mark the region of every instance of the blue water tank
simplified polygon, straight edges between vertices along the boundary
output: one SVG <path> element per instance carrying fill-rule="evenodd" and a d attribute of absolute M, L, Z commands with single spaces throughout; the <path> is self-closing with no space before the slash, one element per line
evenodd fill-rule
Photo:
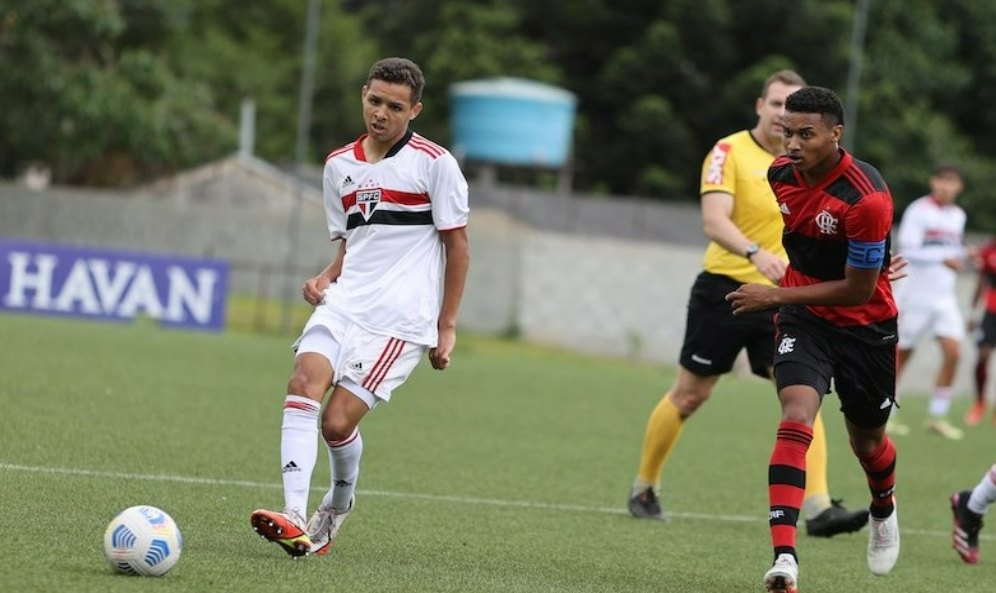
<path fill-rule="evenodd" d="M 565 90 L 535 81 L 513 78 L 493 78 L 455 83 L 450 88 L 454 154 L 469 160 L 491 163 L 556 168 L 562 167 L 569 157 L 576 103 L 575 95 Z"/>

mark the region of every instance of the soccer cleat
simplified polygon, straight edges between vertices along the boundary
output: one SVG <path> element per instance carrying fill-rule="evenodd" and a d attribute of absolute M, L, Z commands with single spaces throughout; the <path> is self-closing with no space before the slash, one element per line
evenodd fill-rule
<path fill-rule="evenodd" d="M 848 511 L 841 503 L 841 499 L 831 500 L 831 505 L 814 518 L 806 520 L 806 533 L 810 536 L 828 538 L 841 533 L 849 533 L 858 531 L 868 523 L 869 511 L 865 509 L 854 511 Z"/>
<path fill-rule="evenodd" d="M 295 512 L 280 513 L 262 509 L 258 509 L 252 513 L 250 519 L 252 527 L 259 535 L 265 539 L 281 546 L 291 557 L 296 558 L 307 555 L 312 550 L 312 543 L 305 528 L 303 519 Z"/>
<path fill-rule="evenodd" d="M 898 418 L 890 417 L 887 421 L 885 429 L 887 434 L 894 436 L 905 436 L 909 434 L 910 430 L 909 426 L 900 421 Z"/>
<path fill-rule="evenodd" d="M 769 593 L 798 593 L 798 565 L 796 559 L 790 554 L 783 554 L 779 554 L 773 565 L 764 575 L 764 585 Z"/>
<path fill-rule="evenodd" d="M 925 426 L 927 430 L 950 440 L 961 440 L 963 437 L 963 431 L 952 425 L 945 418 L 930 418 L 925 421 Z"/>
<path fill-rule="evenodd" d="M 339 512 L 332 508 L 318 508 L 312 516 L 307 525 L 307 531 L 311 541 L 310 553 L 320 556 L 327 554 L 330 550 L 342 525 L 353 510 L 355 503 L 355 497 L 350 499 L 348 510 Z"/>
<path fill-rule="evenodd" d="M 981 402 L 975 402 L 967 411 L 964 418 L 964 423 L 968 426 L 975 426 L 979 424 L 985 413 L 985 404 Z"/>
<path fill-rule="evenodd" d="M 900 538 L 897 512 L 896 508 L 886 519 L 869 518 L 869 541 L 867 551 L 867 563 L 872 573 L 879 576 L 887 575 L 894 567 L 898 559 L 900 548 Z"/>
<path fill-rule="evenodd" d="M 971 494 L 970 490 L 953 493 L 950 498 L 950 504 L 953 515 L 952 545 L 963 561 L 969 564 L 977 564 L 979 559 L 979 532 L 983 525 L 982 516 L 971 511 L 967 505 Z"/>
<path fill-rule="evenodd" d="M 668 520 L 666 516 L 663 512 L 660 503 L 658 495 L 653 487 L 649 486 L 641 490 L 632 492 L 628 504 L 628 509 L 632 516 L 643 519 Z"/>

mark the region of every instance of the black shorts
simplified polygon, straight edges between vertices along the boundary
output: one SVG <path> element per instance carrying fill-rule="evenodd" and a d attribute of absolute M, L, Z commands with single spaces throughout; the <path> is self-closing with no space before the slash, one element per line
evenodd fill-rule
<path fill-rule="evenodd" d="M 850 422 L 863 428 L 876 428 L 885 424 L 895 401 L 896 369 L 896 334 L 886 335 L 879 344 L 855 335 L 842 328 L 836 328 L 803 311 L 784 307 L 774 319 L 777 329 L 774 371 L 778 391 L 789 385 L 807 385 L 812 387 L 822 396 L 830 391 L 831 378 L 841 403 L 841 410 Z"/>
<path fill-rule="evenodd" d="M 762 311 L 734 317 L 731 307 L 724 297 L 743 284 L 726 276 L 703 272 L 697 278 L 691 290 L 687 311 L 685 335 L 680 360 L 682 367 L 699 376 L 714 376 L 730 372 L 741 349 L 746 348 L 752 373 L 770 379 L 770 369 L 772 365 L 775 330 L 772 311 Z"/>
<path fill-rule="evenodd" d="M 979 345 L 996 346 L 996 312 L 985 311 L 979 330 L 977 342 Z"/>

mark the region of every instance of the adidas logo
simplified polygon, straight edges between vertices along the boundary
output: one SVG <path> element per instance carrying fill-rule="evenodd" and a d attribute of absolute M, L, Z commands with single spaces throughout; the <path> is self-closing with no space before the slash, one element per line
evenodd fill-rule
<path fill-rule="evenodd" d="M 343 180 L 342 185 L 344 187 L 350 185 L 354 183 L 352 179 L 351 180 L 351 176 L 347 175 L 345 179 Z"/>
<path fill-rule="evenodd" d="M 353 485 L 353 482 L 345 480 L 336 479 L 333 484 L 337 487 L 348 487 Z"/>
<path fill-rule="evenodd" d="M 282 473 L 297 472 L 301 471 L 301 468 L 292 460 L 285 465 L 282 469 Z"/>
<path fill-rule="evenodd" d="M 780 212 L 786 215 L 792 214 L 791 213 L 786 203 L 782 202 L 780 204 Z"/>

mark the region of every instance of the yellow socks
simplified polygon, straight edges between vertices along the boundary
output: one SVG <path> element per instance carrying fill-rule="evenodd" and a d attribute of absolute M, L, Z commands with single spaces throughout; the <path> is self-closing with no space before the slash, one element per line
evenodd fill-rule
<path fill-rule="evenodd" d="M 644 487 L 651 486 L 656 488 L 660 480 L 663 468 L 683 428 L 684 422 L 677 407 L 670 400 L 670 394 L 666 394 L 652 412 L 648 419 L 637 478 L 637 485 Z"/>

